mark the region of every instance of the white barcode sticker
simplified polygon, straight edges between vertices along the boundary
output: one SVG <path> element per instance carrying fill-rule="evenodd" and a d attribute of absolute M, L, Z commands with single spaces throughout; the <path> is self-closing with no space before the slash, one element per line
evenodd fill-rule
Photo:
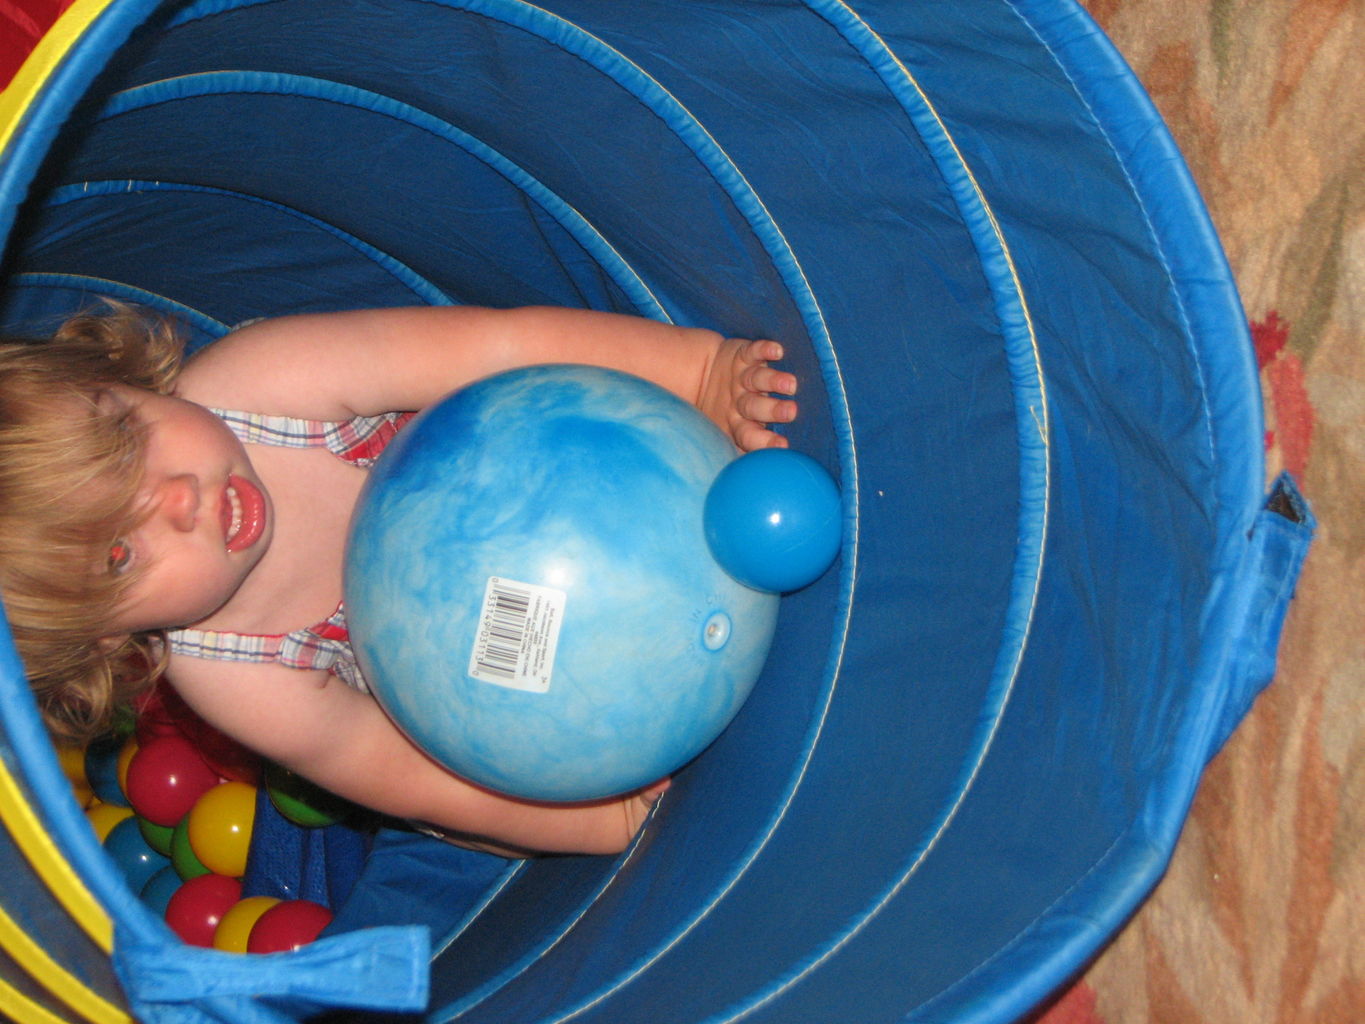
<path fill-rule="evenodd" d="M 556 649 L 564 613 L 566 594 L 558 589 L 491 576 L 487 582 L 467 675 L 483 681 L 518 690 L 541 693 L 549 691 L 554 667 Z"/>

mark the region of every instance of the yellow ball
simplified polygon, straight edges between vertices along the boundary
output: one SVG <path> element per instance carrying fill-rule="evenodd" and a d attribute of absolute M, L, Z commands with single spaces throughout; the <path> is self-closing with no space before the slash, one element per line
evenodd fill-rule
<path fill-rule="evenodd" d="M 94 797 L 93 790 L 88 781 L 85 770 L 85 751 L 83 747 L 63 743 L 55 748 L 61 770 L 72 786 L 74 798 L 81 808 L 89 806 Z"/>
<path fill-rule="evenodd" d="M 69 780 L 72 787 L 73 796 L 79 806 L 83 808 L 88 808 L 94 803 L 98 802 L 92 788 L 87 784 L 73 780 Z"/>
<path fill-rule="evenodd" d="M 85 809 L 86 816 L 95 831 L 98 841 L 102 843 L 114 827 L 122 821 L 132 816 L 134 812 L 129 808 L 97 801 Z"/>
<path fill-rule="evenodd" d="M 89 785 L 85 769 L 85 759 L 86 753 L 84 747 L 72 744 L 61 744 L 56 747 L 56 751 L 60 767 L 66 778 L 75 784 Z"/>
<path fill-rule="evenodd" d="M 121 749 L 116 764 L 116 775 L 120 789 L 124 794 L 126 800 L 127 794 L 127 775 L 130 762 L 139 749 L 139 745 L 135 735 L 130 735 Z"/>
<path fill-rule="evenodd" d="M 256 787 L 239 781 L 228 781 L 213 787 L 201 796 L 189 813 L 187 829 L 190 847 L 201 863 L 213 873 L 239 878 L 245 871 L 256 805 Z"/>
<path fill-rule="evenodd" d="M 248 940 L 252 929 L 257 921 L 264 912 L 280 902 L 279 898 L 267 896 L 251 896 L 241 900 L 228 909 L 221 918 L 213 936 L 213 947 L 223 951 L 238 953 L 246 953 Z"/>

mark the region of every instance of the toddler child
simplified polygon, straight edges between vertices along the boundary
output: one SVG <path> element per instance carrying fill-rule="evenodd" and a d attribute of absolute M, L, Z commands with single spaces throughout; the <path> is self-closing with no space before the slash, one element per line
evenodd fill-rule
<path fill-rule="evenodd" d="M 591 804 L 547 805 L 495 794 L 449 773 L 412 746 L 367 693 L 347 644 L 341 599 L 343 553 L 348 521 L 369 464 L 410 413 L 477 378 L 539 363 L 591 363 L 643 376 L 693 403 L 745 450 L 786 444 L 765 425 L 793 419 L 796 378 L 767 365 L 783 355 L 777 342 L 738 340 L 622 315 L 570 309 L 437 307 L 300 315 L 256 322 L 231 333 L 182 364 L 182 344 L 170 328 L 113 303 L 108 312 L 73 317 L 51 340 L 0 344 L 0 595 L 44 717 L 58 737 L 85 740 L 108 726 L 113 709 L 164 672 L 185 701 L 207 721 L 263 756 L 364 807 L 437 827 L 466 845 L 515 855 L 530 851 L 611 852 L 623 849 L 666 784 Z"/>

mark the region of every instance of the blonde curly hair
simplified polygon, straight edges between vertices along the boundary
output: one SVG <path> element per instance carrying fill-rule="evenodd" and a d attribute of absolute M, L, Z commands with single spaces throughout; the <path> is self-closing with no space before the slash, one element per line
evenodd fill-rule
<path fill-rule="evenodd" d="M 133 524 L 142 463 L 142 432 L 122 404 L 100 400 L 112 386 L 125 385 L 170 394 L 183 358 L 183 341 L 171 325 L 123 304 L 108 302 L 104 309 L 71 317 L 47 340 L 0 340 L 0 598 L 31 687 L 50 731 L 59 739 L 81 743 L 108 729 L 115 711 L 161 674 L 165 646 L 156 635 L 112 636 L 108 626 L 131 577 L 109 571 L 110 548 Z"/>

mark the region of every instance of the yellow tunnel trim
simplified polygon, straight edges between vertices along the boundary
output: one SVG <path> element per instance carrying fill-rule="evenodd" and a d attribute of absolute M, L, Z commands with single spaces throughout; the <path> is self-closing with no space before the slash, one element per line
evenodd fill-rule
<path fill-rule="evenodd" d="M 92 990 L 55 960 L 16 922 L 0 907 L 0 944 L 15 963 L 62 1002 L 94 1024 L 130 1024 L 131 1018 L 123 1011 Z M 25 998 L 15 991 L 14 996 Z M 28 1020 L 27 1016 L 15 1019 Z"/>
<path fill-rule="evenodd" d="M 7 149 L 32 102 L 69 51 L 93 22 L 115 0 L 75 0 L 37 43 L 10 83 L 0 95 L 0 156 Z"/>
<path fill-rule="evenodd" d="M 64 857 L 29 804 L 6 764 L 0 760 L 0 819 L 30 863 L 69 915 L 106 955 L 112 952 L 112 922 L 105 910 L 95 899 L 75 870 Z"/>

